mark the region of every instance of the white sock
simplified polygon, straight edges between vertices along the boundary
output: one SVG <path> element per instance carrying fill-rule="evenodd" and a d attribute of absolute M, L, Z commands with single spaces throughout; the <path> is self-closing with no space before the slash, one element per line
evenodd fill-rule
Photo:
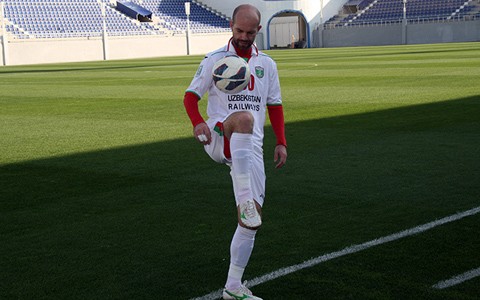
<path fill-rule="evenodd" d="M 237 205 L 253 198 L 250 179 L 250 175 L 252 167 L 252 161 L 253 145 L 252 134 L 242 133 L 233 133 L 230 139 L 230 145 L 232 160 L 231 176 L 232 178 L 235 197 Z"/>
<path fill-rule="evenodd" d="M 225 287 L 232 290 L 236 289 L 240 287 L 242 283 L 242 279 L 244 271 L 247 265 L 253 249 L 256 234 L 256 230 L 252 230 L 242 227 L 238 225 L 232 240 L 230 250 L 231 257 L 230 264 L 227 281 Z"/>

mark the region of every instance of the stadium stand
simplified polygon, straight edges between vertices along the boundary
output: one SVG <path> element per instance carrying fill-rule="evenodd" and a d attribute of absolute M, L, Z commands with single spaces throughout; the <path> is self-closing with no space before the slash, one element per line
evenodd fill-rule
<path fill-rule="evenodd" d="M 333 17 L 325 23 L 325 28 L 349 26 L 355 26 L 390 23 L 401 23 L 404 17 L 404 0 L 350 0 L 345 5 L 341 14 Z M 434 0 L 408 0 L 405 2 L 406 12 L 406 18 L 407 22 L 447 21 L 456 18 L 463 18 L 470 15 L 474 17 L 478 14 L 477 1 L 471 0 L 448 0 L 444 1 Z"/>
<path fill-rule="evenodd" d="M 129 1 L 153 12 L 151 20 L 137 20 L 116 9 L 116 1 L 103 0 L 5 0 L 4 5 L 5 29 L 10 38 L 17 39 L 50 38 L 87 37 L 101 36 L 103 31 L 103 19 L 102 6 L 105 7 L 106 32 L 108 36 L 128 36 L 173 34 L 184 33 L 187 28 L 187 23 L 184 6 L 185 0 L 139 0 Z M 190 20 L 191 29 L 192 33 L 201 33 L 224 32 L 229 29 L 227 18 L 197 2 L 192 2 Z"/>
<path fill-rule="evenodd" d="M 181 0 L 135 0 L 134 2 L 140 4 L 147 9 L 153 12 L 160 20 L 156 23 L 159 25 L 170 31 L 177 33 L 184 32 L 187 28 L 187 18 L 185 12 L 184 3 L 187 1 Z M 229 23 L 228 18 L 200 3 L 195 1 L 191 1 L 190 28 L 193 33 L 207 33 L 227 31 L 229 30 Z"/>

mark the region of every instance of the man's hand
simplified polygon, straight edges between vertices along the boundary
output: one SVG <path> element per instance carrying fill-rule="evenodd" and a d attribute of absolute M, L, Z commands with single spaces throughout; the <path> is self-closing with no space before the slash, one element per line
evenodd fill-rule
<path fill-rule="evenodd" d="M 285 146 L 283 145 L 278 145 L 275 147 L 274 156 L 274 162 L 276 163 L 276 167 L 277 169 L 283 167 L 286 162 L 287 156 L 287 151 Z"/>
<path fill-rule="evenodd" d="M 205 123 L 201 123 L 197 125 L 196 125 L 194 129 L 194 135 L 195 139 L 204 145 L 207 145 L 211 143 L 211 132 L 207 124 Z"/>

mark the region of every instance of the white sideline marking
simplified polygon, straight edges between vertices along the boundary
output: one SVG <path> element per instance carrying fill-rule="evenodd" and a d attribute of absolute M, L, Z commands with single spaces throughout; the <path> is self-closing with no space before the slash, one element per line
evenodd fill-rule
<path fill-rule="evenodd" d="M 247 287 L 252 287 L 301 270 L 333 259 L 365 250 L 369 248 L 397 240 L 406 237 L 421 233 L 441 225 L 462 219 L 462 218 L 474 215 L 480 212 L 480 206 L 472 209 L 462 212 L 434 221 L 396 233 L 360 244 L 347 247 L 341 250 L 310 259 L 302 263 L 283 268 L 253 279 L 248 281 Z M 194 300 L 206 300 L 217 299 L 222 296 L 223 288 L 203 296 L 191 299 Z"/>
<path fill-rule="evenodd" d="M 463 282 L 474 278 L 478 276 L 480 276 L 480 268 L 478 268 L 466 272 L 462 274 L 453 277 L 447 280 L 441 281 L 431 287 L 438 289 L 442 289 L 450 287 L 459 284 Z"/>

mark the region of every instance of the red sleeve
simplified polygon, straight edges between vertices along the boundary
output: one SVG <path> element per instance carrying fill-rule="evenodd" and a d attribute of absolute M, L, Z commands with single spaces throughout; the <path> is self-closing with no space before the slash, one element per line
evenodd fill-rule
<path fill-rule="evenodd" d="M 198 102 L 201 99 L 194 93 L 190 92 L 186 92 L 184 98 L 184 106 L 193 126 L 194 127 L 199 124 L 205 122 L 199 111 Z"/>
<path fill-rule="evenodd" d="M 282 105 L 277 105 L 275 106 L 271 105 L 273 106 L 268 106 L 267 105 L 270 122 L 277 139 L 277 145 L 282 145 L 287 146 L 286 138 L 285 133 L 284 118 L 283 109 Z"/>

